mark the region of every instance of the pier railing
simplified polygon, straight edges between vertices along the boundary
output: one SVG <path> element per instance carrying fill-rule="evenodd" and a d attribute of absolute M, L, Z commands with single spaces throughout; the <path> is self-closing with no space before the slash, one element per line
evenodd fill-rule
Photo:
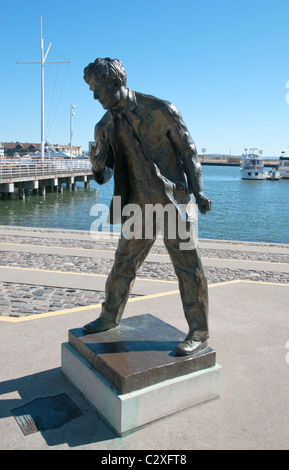
<path fill-rule="evenodd" d="M 92 169 L 90 161 L 86 161 L 74 159 L 70 160 L 62 160 L 54 159 L 48 160 L 12 160 L 0 161 L 0 183 L 25 182 L 23 181 L 37 180 L 69 176 L 71 177 L 79 175 L 88 175 L 92 173 Z"/>

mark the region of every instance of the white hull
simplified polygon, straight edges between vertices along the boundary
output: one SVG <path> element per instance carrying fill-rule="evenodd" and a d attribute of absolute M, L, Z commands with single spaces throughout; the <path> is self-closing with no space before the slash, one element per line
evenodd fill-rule
<path fill-rule="evenodd" d="M 287 171 L 285 171 L 279 170 L 280 177 L 283 179 L 289 179 L 289 172 Z"/>
<path fill-rule="evenodd" d="M 282 178 L 279 171 L 275 169 L 273 169 L 269 174 L 267 178 L 269 180 L 273 181 L 277 181 L 281 179 L 282 179 Z"/>
<path fill-rule="evenodd" d="M 280 157 L 279 163 L 278 172 L 283 179 L 289 179 L 289 157 Z"/>
<path fill-rule="evenodd" d="M 267 176 L 264 172 L 246 171 L 242 170 L 241 173 L 241 178 L 244 180 L 264 180 L 268 177 Z"/>

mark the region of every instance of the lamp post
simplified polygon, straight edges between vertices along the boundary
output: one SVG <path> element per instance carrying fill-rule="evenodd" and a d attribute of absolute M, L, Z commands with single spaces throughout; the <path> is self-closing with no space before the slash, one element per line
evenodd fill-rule
<path fill-rule="evenodd" d="M 70 108 L 70 158 L 72 158 L 72 133 L 73 135 L 72 128 L 72 117 L 76 114 L 73 111 L 74 108 L 75 110 L 75 106 L 73 105 L 71 105 Z"/>

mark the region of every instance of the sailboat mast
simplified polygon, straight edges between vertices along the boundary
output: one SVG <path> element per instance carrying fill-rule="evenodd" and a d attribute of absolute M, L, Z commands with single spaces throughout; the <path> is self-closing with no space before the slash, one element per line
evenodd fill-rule
<path fill-rule="evenodd" d="M 44 159 L 44 67 L 46 59 L 47 56 L 51 46 L 51 43 L 50 43 L 46 52 L 44 56 L 44 49 L 42 33 L 42 17 L 40 17 L 40 42 L 41 56 L 41 60 L 40 62 L 36 61 L 32 62 L 15 62 L 18 64 L 40 64 L 41 66 L 41 158 Z M 49 61 L 48 64 L 53 64 L 70 63 L 70 61 Z"/>
<path fill-rule="evenodd" d="M 40 19 L 40 37 L 41 57 L 41 158 L 44 159 L 44 58 L 43 47 L 42 26 L 42 16 Z"/>

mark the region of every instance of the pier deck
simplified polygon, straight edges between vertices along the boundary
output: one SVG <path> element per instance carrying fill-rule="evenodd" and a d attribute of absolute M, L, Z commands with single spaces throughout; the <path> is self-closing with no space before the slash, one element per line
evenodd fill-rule
<path fill-rule="evenodd" d="M 12 194 L 17 190 L 20 198 L 24 198 L 27 191 L 35 191 L 39 190 L 40 194 L 45 194 L 46 188 L 56 189 L 60 190 L 63 184 L 72 185 L 72 189 L 77 181 L 83 181 L 86 186 L 93 178 L 91 165 L 90 161 L 78 159 L 65 160 L 51 159 L 46 159 L 42 160 L 12 160 L 0 161 L 0 194 Z"/>

